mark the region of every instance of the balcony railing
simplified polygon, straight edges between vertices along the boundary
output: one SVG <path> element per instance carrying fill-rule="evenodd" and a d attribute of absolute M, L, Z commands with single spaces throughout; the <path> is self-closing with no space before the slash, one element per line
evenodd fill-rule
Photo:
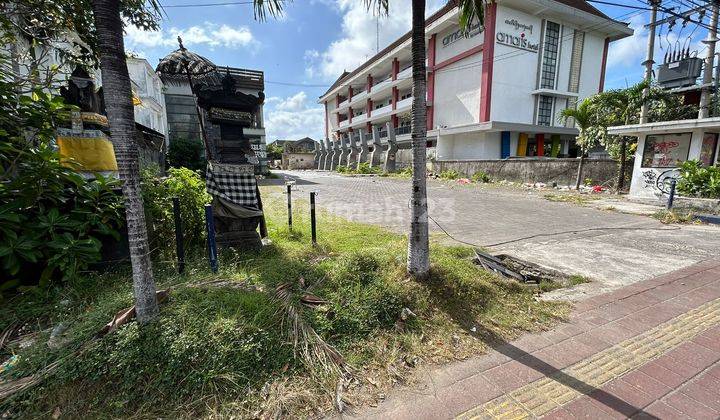
<path fill-rule="evenodd" d="M 391 87 L 392 82 L 392 78 L 388 78 L 373 86 L 370 93 L 374 94 L 390 87 Z"/>
<path fill-rule="evenodd" d="M 347 127 L 349 123 L 350 122 L 346 119 L 347 120 L 343 120 L 339 122 L 339 126 L 340 128 Z"/>
<path fill-rule="evenodd" d="M 396 106 L 397 111 L 398 110 L 403 109 L 407 107 L 410 107 L 412 104 L 413 97 L 411 96 L 409 97 L 399 101 L 398 102 Z"/>
<path fill-rule="evenodd" d="M 364 113 L 359 115 L 354 115 L 352 119 L 352 125 L 355 126 L 361 123 L 363 123 L 367 121 L 367 114 Z"/>
<path fill-rule="evenodd" d="M 367 91 L 364 89 L 353 94 L 352 99 L 349 104 L 355 104 L 363 100 L 367 97 Z"/>
<path fill-rule="evenodd" d="M 384 138 L 388 137 L 388 131 L 386 130 L 380 130 L 379 133 L 379 138 Z"/>
<path fill-rule="evenodd" d="M 392 110 L 392 106 L 391 104 L 379 108 L 372 111 L 372 116 L 373 118 L 382 116 L 387 114 L 391 112 Z"/>
<path fill-rule="evenodd" d="M 396 82 L 410 78 L 411 78 L 412 74 L 412 66 L 409 66 L 399 72 L 397 77 Z"/>

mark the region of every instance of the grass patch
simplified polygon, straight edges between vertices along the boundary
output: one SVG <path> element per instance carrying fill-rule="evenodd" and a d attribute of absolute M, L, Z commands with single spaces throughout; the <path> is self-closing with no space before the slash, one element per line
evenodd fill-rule
<path fill-rule="evenodd" d="M 689 210 L 678 210 L 674 209 L 670 210 L 661 210 L 650 215 L 664 224 L 684 224 L 699 223 L 694 217 L 694 213 Z"/>
<path fill-rule="evenodd" d="M 579 205 L 584 205 L 601 198 L 600 196 L 594 195 L 571 193 L 552 193 L 543 195 L 546 200 L 554 202 L 562 202 L 571 203 Z"/>
<path fill-rule="evenodd" d="M 446 170 L 439 173 L 438 177 L 443 180 L 455 180 L 459 178 L 460 178 L 461 174 L 457 171 L 453 170 Z"/>
<path fill-rule="evenodd" d="M 545 280 L 540 281 L 538 286 L 541 292 L 548 292 L 562 288 L 571 287 L 590 282 L 588 278 L 581 275 L 572 275 L 568 277 L 561 280 L 563 281 Z"/>
<path fill-rule="evenodd" d="M 280 187 L 262 187 L 272 245 L 257 252 L 221 251 L 220 271 L 213 275 L 202 255 L 189 259 L 185 275 L 176 275 L 170 261 L 156 261 L 154 266 L 158 288 L 172 288 L 169 301 L 162 306 L 160 319 L 142 330 L 134 322 L 87 346 L 71 358 L 118 310 L 132 305 L 131 276 L 126 266 L 104 274 L 89 274 L 80 282 L 66 288 L 19 295 L 4 302 L 0 311 L 0 331 L 21 324 L 24 333 L 36 333 L 34 343 L 22 349 L 16 342 L 0 351 L 0 360 L 17 353 L 20 361 L 5 377 L 16 378 L 31 374 L 58 360 L 61 366 L 39 386 L 0 404 L 0 411 L 14 417 L 50 417 L 57 412 L 66 418 L 123 417 L 310 417 L 331 411 L 340 374 L 319 368 L 309 359 L 299 356 L 289 334 L 287 318 L 282 306 L 273 296 L 276 286 L 289 282 L 302 321 L 344 357 L 353 370 L 355 380 L 342 390 L 342 399 L 357 406 L 371 402 L 398 382 L 409 381 L 417 364 L 434 364 L 476 355 L 494 343 L 514 338 L 522 333 L 546 329 L 567 315 L 569 305 L 535 300 L 535 288 L 502 279 L 475 266 L 470 248 L 432 244 L 432 274 L 427 281 L 417 282 L 405 276 L 406 238 L 377 227 L 353 223 L 320 211 L 318 225 L 319 247 L 311 247 L 307 202 L 295 201 L 292 233 L 286 227 L 285 198 Z M 61 348 L 47 347 L 50 331 L 59 324 L 67 326 Z M 247 287 L 201 288 L 197 284 L 217 279 L 244 283 Z M 300 304 L 301 296 L 309 291 L 326 303 L 311 307 Z"/>

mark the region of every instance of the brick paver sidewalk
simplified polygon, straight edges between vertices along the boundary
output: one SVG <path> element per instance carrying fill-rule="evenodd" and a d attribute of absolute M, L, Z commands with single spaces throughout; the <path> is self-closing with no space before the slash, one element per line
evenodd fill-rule
<path fill-rule="evenodd" d="M 707 261 L 594 298 L 577 305 L 569 322 L 545 333 L 525 336 L 516 341 L 499 346 L 486 356 L 458 363 L 432 372 L 423 388 L 398 391 L 376 408 L 360 414 L 361 417 L 402 419 L 471 418 L 609 418 L 720 419 L 720 260 Z"/>

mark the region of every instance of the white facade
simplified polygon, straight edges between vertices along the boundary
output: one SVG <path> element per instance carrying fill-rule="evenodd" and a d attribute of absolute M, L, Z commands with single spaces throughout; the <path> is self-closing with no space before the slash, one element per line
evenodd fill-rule
<path fill-rule="evenodd" d="M 499 0 L 487 6 L 485 27 L 472 27 L 467 38 L 459 30 L 456 7 L 450 3 L 426 21 L 428 82 L 428 140 L 437 146 L 437 158 L 441 160 L 460 159 L 497 159 L 515 156 L 561 156 L 570 154 L 577 129 L 558 121 L 562 109 L 602 90 L 608 43 L 633 33 L 626 25 L 613 21 L 581 0 Z M 381 137 L 388 121 L 395 127 L 398 143 L 408 142 L 411 101 L 410 34 L 401 38 L 350 74 L 340 78 L 320 100 L 326 109 L 326 137 L 332 139 L 358 132 L 367 133 L 374 125 L 381 130 Z"/>
<path fill-rule="evenodd" d="M 141 58 L 127 57 L 127 63 L 128 69 L 132 84 L 133 93 L 140 102 L 134 106 L 135 121 L 162 134 L 167 138 L 168 134 L 164 95 L 163 96 L 164 87 L 163 83 L 155 71 L 146 59 Z"/>

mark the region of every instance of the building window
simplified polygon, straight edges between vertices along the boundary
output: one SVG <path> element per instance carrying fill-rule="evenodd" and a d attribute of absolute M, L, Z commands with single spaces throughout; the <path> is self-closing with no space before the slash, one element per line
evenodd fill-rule
<path fill-rule="evenodd" d="M 545 38 L 543 49 L 543 56 L 541 70 L 540 88 L 555 89 L 555 82 L 557 65 L 557 61 L 559 49 L 560 25 L 556 23 L 548 21 L 546 25 Z"/>
<path fill-rule="evenodd" d="M 538 108 L 537 124 L 539 125 L 550 126 L 552 121 L 553 108 L 554 98 L 550 96 L 543 96 L 545 95 L 539 97 Z"/>

